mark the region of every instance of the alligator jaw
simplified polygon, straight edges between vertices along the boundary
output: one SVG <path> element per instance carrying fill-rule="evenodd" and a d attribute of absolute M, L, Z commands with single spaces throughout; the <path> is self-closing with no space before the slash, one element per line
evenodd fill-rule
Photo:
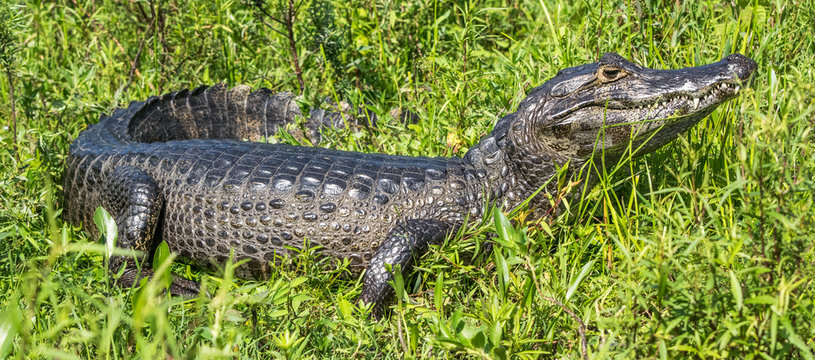
<path fill-rule="evenodd" d="M 568 110 L 552 116 L 558 125 L 572 122 L 568 118 L 579 110 L 591 107 L 598 107 L 607 111 L 630 111 L 634 116 L 639 111 L 645 111 L 646 117 L 641 120 L 649 120 L 661 118 L 676 117 L 704 111 L 709 108 L 714 108 L 723 102 L 736 97 L 741 89 L 741 83 L 734 82 L 723 82 L 692 92 L 680 92 L 638 101 L 614 101 L 585 103 Z"/>

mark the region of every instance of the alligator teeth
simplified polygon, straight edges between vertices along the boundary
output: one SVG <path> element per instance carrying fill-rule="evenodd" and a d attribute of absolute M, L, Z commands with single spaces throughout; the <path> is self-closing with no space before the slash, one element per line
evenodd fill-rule
<path fill-rule="evenodd" d="M 738 93 L 740 89 L 740 86 L 736 86 L 735 89 L 735 93 Z"/>
<path fill-rule="evenodd" d="M 694 98 L 693 103 L 693 108 L 694 110 L 697 109 L 699 104 L 700 100 L 699 98 Z"/>

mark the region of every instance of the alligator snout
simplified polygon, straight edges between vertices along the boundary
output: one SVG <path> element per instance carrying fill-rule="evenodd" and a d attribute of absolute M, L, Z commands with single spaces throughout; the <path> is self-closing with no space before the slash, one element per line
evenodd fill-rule
<path fill-rule="evenodd" d="M 723 61 L 727 62 L 729 66 L 733 73 L 737 75 L 741 81 L 745 81 L 749 79 L 757 68 L 757 65 L 755 61 L 743 55 L 735 53 L 724 58 Z"/>

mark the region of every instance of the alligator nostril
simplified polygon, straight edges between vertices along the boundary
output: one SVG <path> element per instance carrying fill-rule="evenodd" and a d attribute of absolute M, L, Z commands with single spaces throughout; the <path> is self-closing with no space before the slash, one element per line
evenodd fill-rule
<path fill-rule="evenodd" d="M 757 65 L 755 61 L 743 55 L 735 53 L 726 57 L 724 60 L 737 66 L 736 72 L 741 80 L 747 80 L 757 68 Z"/>

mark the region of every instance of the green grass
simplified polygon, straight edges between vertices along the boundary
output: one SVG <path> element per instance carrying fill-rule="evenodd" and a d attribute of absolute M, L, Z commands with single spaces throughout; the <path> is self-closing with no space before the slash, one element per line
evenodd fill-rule
<path fill-rule="evenodd" d="M 513 227 L 500 215 L 494 254 L 468 259 L 495 227 L 491 219 L 431 250 L 414 273 L 396 283 L 405 289 L 390 318 L 377 324 L 359 316 L 352 307 L 361 289 L 359 280 L 329 269 L 309 252 L 290 260 L 266 283 L 233 279 L 230 265 L 216 275 L 175 263 L 173 271 L 201 281 L 210 295 L 188 300 L 164 296 L 158 280 L 136 290 L 115 288 L 105 268 L 105 245 L 60 220 L 62 175 L 68 144 L 84 128 L 116 107 L 163 92 L 221 82 L 293 91 L 298 87 L 284 38 L 263 27 L 246 5 L 238 1 L 101 1 L 79 0 L 61 3 L 22 0 L 18 25 L 11 29 L 19 44 L 14 71 L 19 162 L 14 155 L 10 122 L 11 102 L 7 78 L 0 78 L 0 357 L 23 358 L 452 358 L 581 358 L 580 331 L 584 331 L 590 358 L 813 358 L 815 354 L 815 108 L 815 2 L 804 0 L 667 1 L 605 0 L 488 1 L 322 2 L 324 12 L 302 10 L 296 31 L 305 84 L 304 109 L 327 96 L 362 104 L 381 114 L 396 106 L 416 112 L 422 120 L 410 126 L 385 118 L 378 128 L 332 132 L 322 147 L 408 155 L 459 156 L 491 128 L 497 118 L 513 111 L 526 92 L 563 68 L 596 60 L 599 52 L 613 51 L 653 68 L 676 68 L 713 62 L 732 52 L 742 52 L 760 64 L 754 84 L 675 142 L 610 174 L 578 204 L 570 204 L 571 214 Z"/>

